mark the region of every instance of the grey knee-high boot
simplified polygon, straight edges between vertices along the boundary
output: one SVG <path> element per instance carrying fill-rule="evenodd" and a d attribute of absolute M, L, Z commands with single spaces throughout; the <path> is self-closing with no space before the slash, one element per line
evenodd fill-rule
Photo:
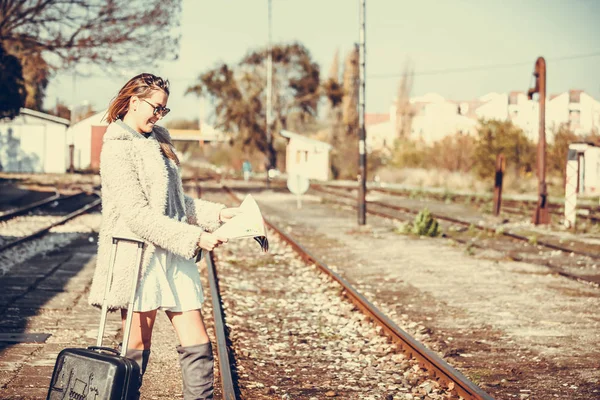
<path fill-rule="evenodd" d="M 213 371 L 214 361 L 211 342 L 190 346 L 177 346 L 176 348 L 179 356 L 179 360 L 182 370 L 184 400 L 198 400 L 213 399 L 214 383 L 214 373 Z"/>
<path fill-rule="evenodd" d="M 143 376 L 146 370 L 149 359 L 150 354 L 150 350 L 143 350 L 131 349 L 127 348 L 126 357 L 136 362 L 140 368 L 140 378 L 138 387 L 137 391 L 137 395 L 136 399 L 139 399 L 140 393 L 140 389 L 142 385 Z"/>

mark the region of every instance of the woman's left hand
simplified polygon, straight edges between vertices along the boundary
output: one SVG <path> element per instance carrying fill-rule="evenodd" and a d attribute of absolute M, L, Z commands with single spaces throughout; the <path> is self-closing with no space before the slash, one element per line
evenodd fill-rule
<path fill-rule="evenodd" d="M 220 211 L 219 218 L 220 221 L 225 222 L 231 219 L 237 215 L 241 213 L 239 207 L 234 207 L 230 208 L 225 208 Z"/>

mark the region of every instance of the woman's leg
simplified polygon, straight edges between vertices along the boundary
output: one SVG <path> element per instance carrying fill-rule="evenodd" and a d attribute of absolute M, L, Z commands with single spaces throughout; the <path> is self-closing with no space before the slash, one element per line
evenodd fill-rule
<path fill-rule="evenodd" d="M 139 399 L 139 388 L 141 388 L 143 376 L 145 372 L 149 359 L 153 326 L 156 318 L 157 310 L 145 312 L 133 312 L 130 336 L 128 346 L 126 353 L 126 357 L 135 361 L 138 365 L 140 369 L 140 378 L 137 395 Z M 127 310 L 121 309 L 122 325 L 122 332 L 125 332 Z"/>
<path fill-rule="evenodd" d="M 133 349 L 144 350 L 150 349 L 151 345 L 152 330 L 156 318 L 157 310 L 153 310 L 146 312 L 133 312 L 133 313 L 128 349 Z M 126 309 L 121 309 L 122 325 L 122 330 L 124 333 L 126 323 L 127 311 Z"/>
<path fill-rule="evenodd" d="M 212 346 L 207 334 L 200 310 L 193 310 L 184 312 L 166 312 L 178 335 L 181 345 L 177 346 L 177 350 L 182 371 L 184 400 L 213 399 L 214 379 L 214 360 L 212 350 Z"/>
<path fill-rule="evenodd" d="M 166 311 L 166 313 L 177 333 L 181 346 L 190 346 L 209 342 L 209 340 L 200 310 L 190 310 L 192 311 L 180 312 L 176 312 Z"/>

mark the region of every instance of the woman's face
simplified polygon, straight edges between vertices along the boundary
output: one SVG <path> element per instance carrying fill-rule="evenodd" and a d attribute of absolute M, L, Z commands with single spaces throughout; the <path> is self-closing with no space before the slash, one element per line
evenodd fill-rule
<path fill-rule="evenodd" d="M 132 97 L 130 101 L 130 108 L 128 114 L 132 117 L 131 120 L 133 127 L 137 132 L 144 133 L 151 133 L 156 122 L 163 118 L 163 110 L 167 107 L 168 96 L 163 90 L 154 90 L 151 94 L 151 96 L 146 98 L 139 98 L 136 96 Z M 154 111 L 158 107 L 157 113 Z"/>

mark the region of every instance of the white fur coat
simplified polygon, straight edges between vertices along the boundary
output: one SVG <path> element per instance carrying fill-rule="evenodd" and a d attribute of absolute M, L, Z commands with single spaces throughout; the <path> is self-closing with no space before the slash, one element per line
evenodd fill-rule
<path fill-rule="evenodd" d="M 102 186 L 102 221 L 99 235 L 97 263 L 89 298 L 89 304 L 101 307 L 109 268 L 109 261 L 113 236 L 137 237 L 145 241 L 141 275 L 145 275 L 152 256 L 157 246 L 189 259 L 194 256 L 200 235 L 206 231 L 213 231 L 220 225 L 219 214 L 224 205 L 191 198 L 184 195 L 180 176 L 176 181 L 168 181 L 168 173 L 160 147 L 159 141 L 171 140 L 165 128 L 155 127 L 149 138 L 129 132 L 113 122 L 108 128 L 103 140 L 100 170 Z M 132 276 L 135 266 L 137 246 L 129 242 L 119 242 L 113 275 L 111 289 L 107 298 L 108 307 L 112 310 L 126 308 L 130 297 Z M 168 189 L 180 191 L 180 198 L 185 198 L 185 206 L 187 222 L 180 222 L 165 215 Z"/>

